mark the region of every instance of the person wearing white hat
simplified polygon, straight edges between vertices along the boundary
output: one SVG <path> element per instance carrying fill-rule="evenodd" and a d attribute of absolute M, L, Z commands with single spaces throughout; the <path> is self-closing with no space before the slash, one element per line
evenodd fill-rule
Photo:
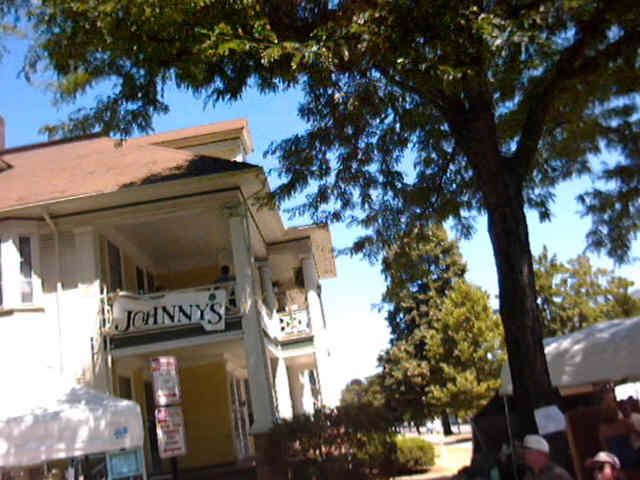
<path fill-rule="evenodd" d="M 550 451 L 549 444 L 542 436 L 530 434 L 525 436 L 522 443 L 522 460 L 529 470 L 522 480 L 572 480 L 571 475 L 564 469 L 550 460 Z"/>
<path fill-rule="evenodd" d="M 621 466 L 620 462 L 616 455 L 605 451 L 599 451 L 594 457 L 587 460 L 586 465 L 587 469 L 591 470 L 593 480 L 615 480 L 619 478 Z"/>

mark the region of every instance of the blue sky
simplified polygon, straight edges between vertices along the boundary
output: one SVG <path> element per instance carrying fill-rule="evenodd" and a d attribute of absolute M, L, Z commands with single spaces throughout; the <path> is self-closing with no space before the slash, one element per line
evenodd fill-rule
<path fill-rule="evenodd" d="M 377 266 L 372 266 L 359 258 L 339 257 L 337 261 L 338 278 L 324 281 L 323 292 L 327 312 L 332 349 L 333 370 L 329 396 L 335 399 L 344 385 L 352 378 L 367 376 L 375 372 L 377 354 L 388 342 L 388 333 L 382 314 L 371 307 L 378 302 L 384 289 L 384 283 Z M 255 149 L 248 161 L 268 169 L 277 166 L 273 158 L 263 158 L 262 153 L 270 143 L 304 130 L 305 125 L 297 116 L 297 107 L 302 95 L 295 91 L 279 95 L 262 96 L 250 90 L 239 102 L 203 108 L 203 102 L 188 95 L 169 89 L 167 98 L 172 112 L 155 120 L 155 128 L 158 132 L 242 117 L 248 118 Z M 47 140 L 36 132 L 42 125 L 62 120 L 69 110 L 58 110 L 52 106 L 43 81 L 34 87 L 17 78 L 26 42 L 12 39 L 7 45 L 10 51 L 0 64 L 0 112 L 6 123 L 6 145 L 10 147 Z M 589 183 L 587 178 L 563 184 L 557 189 L 552 221 L 544 224 L 539 224 L 536 213 L 528 215 L 532 252 L 537 255 L 545 244 L 563 260 L 576 256 L 584 249 L 589 222 L 580 218 L 575 198 Z M 468 264 L 468 280 L 484 288 L 491 295 L 493 305 L 497 306 L 496 296 L 498 291 L 492 249 L 486 229 L 486 218 L 480 218 L 477 223 L 477 233 L 472 239 L 461 243 L 462 252 Z M 335 248 L 348 246 L 356 234 L 342 225 L 333 225 L 331 229 Z M 636 282 L 636 287 L 640 287 L 640 263 L 619 268 L 616 272 Z M 597 265 L 612 268 L 612 262 L 605 258 L 592 258 Z M 305 223 L 304 219 L 292 220 L 284 219 L 290 224 Z M 640 257 L 640 249 L 637 241 L 633 254 Z M 278 178 L 271 176 L 271 184 L 276 184 Z"/>

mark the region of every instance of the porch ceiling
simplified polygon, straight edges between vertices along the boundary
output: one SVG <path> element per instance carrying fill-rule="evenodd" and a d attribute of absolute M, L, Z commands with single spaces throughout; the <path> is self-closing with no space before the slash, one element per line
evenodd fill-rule
<path fill-rule="evenodd" d="M 200 364 L 221 362 L 227 360 L 230 362 L 233 368 L 242 369 L 246 369 L 246 361 L 242 339 L 232 341 L 216 342 L 200 345 L 193 345 L 180 348 L 162 349 L 149 353 L 135 354 L 114 359 L 117 369 L 124 371 L 129 371 L 141 366 L 144 367 L 148 366 L 150 359 L 154 357 L 167 355 L 176 357 L 180 366 L 184 366 Z"/>
<path fill-rule="evenodd" d="M 203 212 L 188 214 L 176 215 L 166 218 L 132 224 L 115 225 L 114 230 L 136 246 L 141 251 L 157 266 L 170 269 L 191 268 L 200 265 L 204 266 L 218 263 L 218 256 L 223 250 L 231 248 L 230 232 L 228 219 L 220 212 L 213 211 L 208 213 Z"/>

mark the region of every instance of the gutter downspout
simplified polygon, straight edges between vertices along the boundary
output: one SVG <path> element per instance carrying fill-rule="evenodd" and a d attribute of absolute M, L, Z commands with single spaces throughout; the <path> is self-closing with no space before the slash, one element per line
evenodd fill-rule
<path fill-rule="evenodd" d="M 43 208 L 42 213 L 45 220 L 53 232 L 54 236 L 55 261 L 56 281 L 56 310 L 58 337 L 58 354 L 59 372 L 62 377 L 64 372 L 63 357 L 62 335 L 61 312 L 61 301 L 62 293 L 61 272 L 60 251 L 59 240 L 59 233 L 55 225 L 47 211 Z"/>

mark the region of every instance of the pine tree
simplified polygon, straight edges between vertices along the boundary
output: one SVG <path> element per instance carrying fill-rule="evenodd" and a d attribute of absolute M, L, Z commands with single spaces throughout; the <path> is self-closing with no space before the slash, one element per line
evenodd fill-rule
<path fill-rule="evenodd" d="M 469 284 L 463 279 L 466 268 L 455 241 L 448 240 L 446 232 L 440 225 L 429 228 L 419 228 L 409 233 L 383 260 L 384 273 L 389 283 L 383 298 L 389 308 L 387 319 L 391 328 L 391 347 L 380 356 L 380 363 L 383 370 L 384 394 L 389 408 L 404 414 L 404 420 L 420 424 L 430 418 L 446 416 L 449 412 L 468 417 L 492 395 L 497 387 L 504 349 L 500 321 L 490 308 L 487 294 L 480 289 Z"/>

